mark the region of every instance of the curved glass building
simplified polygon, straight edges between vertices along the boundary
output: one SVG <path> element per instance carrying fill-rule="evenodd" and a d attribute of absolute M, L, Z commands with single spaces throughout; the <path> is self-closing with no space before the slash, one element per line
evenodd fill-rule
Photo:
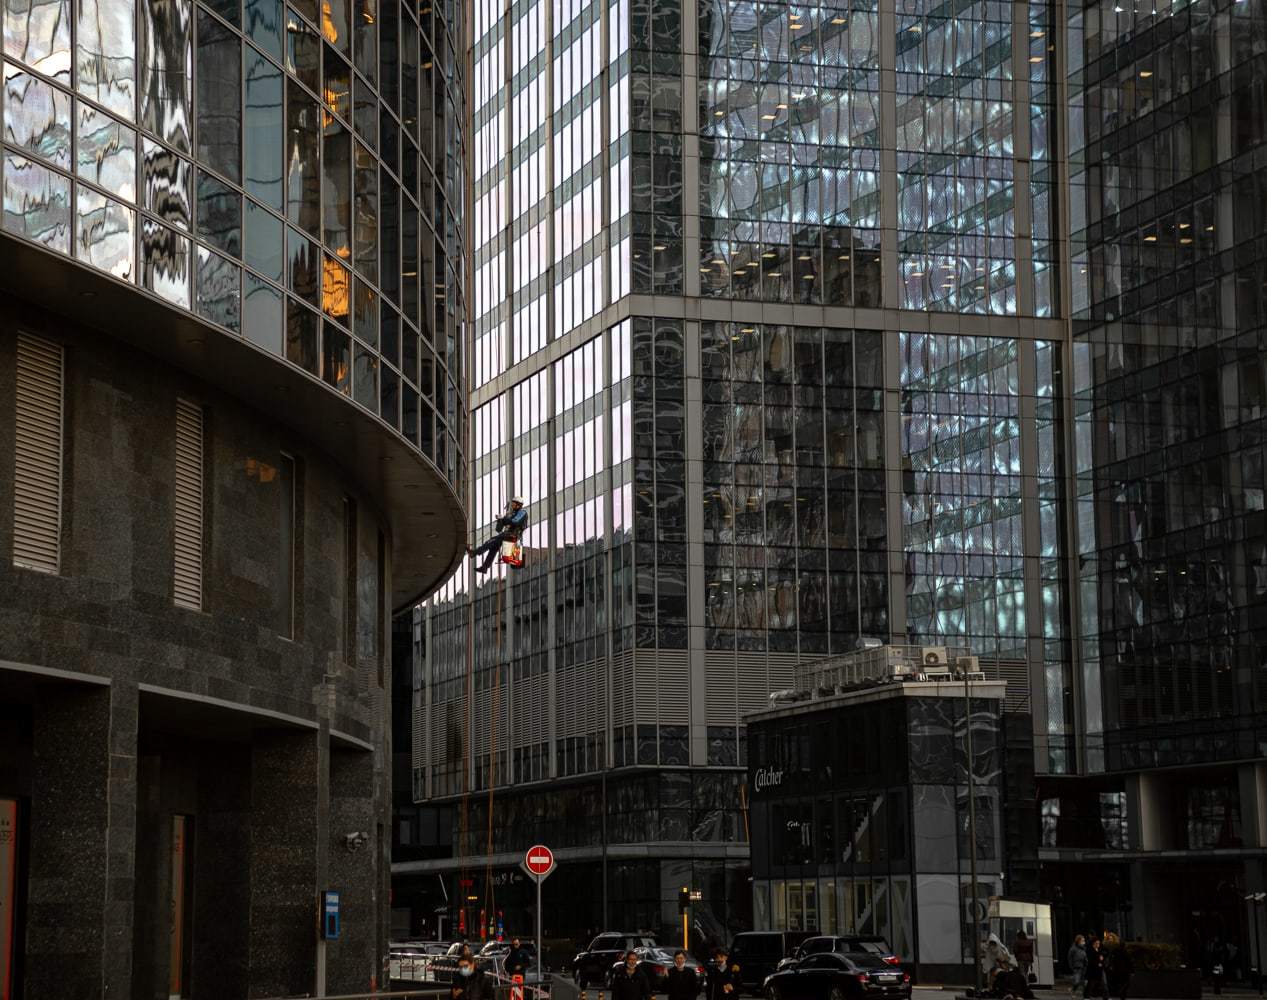
<path fill-rule="evenodd" d="M 461 4 L 372 0 L 4 0 L 0 260 L 0 742 L 0 841 L 16 844 L 0 880 L 0 912 L 13 915 L 13 936 L 0 941 L 0 993 L 7 995 L 261 995 L 364 991 L 383 978 L 390 751 L 383 704 L 390 686 L 389 616 L 425 597 L 458 566 L 466 531 L 464 187 L 464 14 Z M 330 890 L 335 922 L 313 940 L 318 892 Z M 83 953 L 67 961 L 67 934 Z"/>

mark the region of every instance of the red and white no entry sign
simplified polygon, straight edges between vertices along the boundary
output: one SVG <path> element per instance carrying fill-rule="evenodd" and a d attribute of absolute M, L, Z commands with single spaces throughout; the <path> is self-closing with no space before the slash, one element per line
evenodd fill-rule
<path fill-rule="evenodd" d="M 532 875 L 539 879 L 547 876 L 552 870 L 555 864 L 554 857 L 550 849 L 542 845 L 535 845 L 527 851 L 524 861 L 524 868 Z"/>

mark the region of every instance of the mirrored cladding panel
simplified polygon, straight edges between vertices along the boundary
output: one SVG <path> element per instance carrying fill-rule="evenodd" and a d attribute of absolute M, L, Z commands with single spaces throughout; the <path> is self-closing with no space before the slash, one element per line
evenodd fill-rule
<path fill-rule="evenodd" d="M 342 0 L 3 0 L 3 232 L 76 261 L 262 348 L 373 414 L 430 460 L 459 496 L 465 479 L 463 369 L 465 297 L 461 216 L 464 16 L 455 1 Z"/>

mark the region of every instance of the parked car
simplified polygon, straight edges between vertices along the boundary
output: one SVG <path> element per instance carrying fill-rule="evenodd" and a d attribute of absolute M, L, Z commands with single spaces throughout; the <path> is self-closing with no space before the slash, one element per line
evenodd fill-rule
<path fill-rule="evenodd" d="M 886 939 L 876 935 L 817 935 L 808 937 L 799 944 L 792 954 L 790 959 L 801 959 L 811 955 L 832 952 L 843 954 L 854 953 L 872 954 L 890 965 L 901 967 L 901 958 L 894 954 Z"/>
<path fill-rule="evenodd" d="M 666 989 L 666 979 L 668 971 L 673 965 L 673 951 L 658 946 L 656 947 L 641 947 L 633 949 L 639 958 L 638 971 L 646 977 L 653 993 L 664 993 Z M 697 989 L 702 989 L 705 978 L 705 971 L 698 961 L 687 954 L 685 966 L 696 974 Z M 607 972 L 605 984 L 609 991 L 615 978 L 624 968 L 623 955 L 615 960 Z"/>
<path fill-rule="evenodd" d="M 737 934 L 732 941 L 728 952 L 732 965 L 738 965 L 740 970 L 741 989 L 759 995 L 767 977 L 777 970 L 780 962 L 792 955 L 801 942 L 814 935 L 804 932 L 778 931 L 753 931 Z"/>
<path fill-rule="evenodd" d="M 767 1000 L 895 1000 L 911 1000 L 910 975 L 873 954 L 821 952 L 795 961 L 769 977 L 763 989 Z"/>
<path fill-rule="evenodd" d="M 571 973 L 579 989 L 583 989 L 592 984 L 604 983 L 609 969 L 614 962 L 628 951 L 640 948 L 657 948 L 654 938 L 641 934 L 622 932 L 606 932 L 595 936 L 587 949 L 577 953 L 571 964 Z"/>

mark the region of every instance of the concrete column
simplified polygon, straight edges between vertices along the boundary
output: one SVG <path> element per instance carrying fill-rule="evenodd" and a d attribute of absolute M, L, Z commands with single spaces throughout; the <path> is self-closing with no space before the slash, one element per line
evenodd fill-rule
<path fill-rule="evenodd" d="M 372 752 L 361 750 L 340 750 L 331 748 L 330 761 L 328 885 L 321 886 L 340 892 L 341 928 L 340 940 L 327 942 L 327 994 L 362 992 L 371 989 L 377 963 L 377 924 L 379 916 L 377 885 L 377 817 L 374 796 L 376 785 Z M 345 837 L 355 833 L 368 833 L 369 840 L 350 850 Z"/>
<path fill-rule="evenodd" d="M 1259 761 L 1239 766 L 1238 776 L 1241 807 L 1243 843 L 1245 847 L 1267 847 L 1267 762 Z M 1256 891 L 1263 891 L 1261 886 Z"/>
<path fill-rule="evenodd" d="M 1126 785 L 1130 839 L 1132 848 L 1145 851 L 1155 851 L 1168 849 L 1174 846 L 1172 833 L 1166 822 L 1169 815 L 1169 790 L 1164 775 L 1149 773 L 1127 776 Z"/>
<path fill-rule="evenodd" d="M 250 870 L 249 922 L 249 996 L 260 997 L 312 993 L 315 986 L 317 922 L 319 816 L 322 776 L 317 731 L 277 730 L 257 731 L 252 744 L 249 866 Z"/>
<path fill-rule="evenodd" d="M 131 974 L 134 871 L 137 688 L 120 684 L 112 688 L 43 684 L 35 698 L 29 871 L 25 963 L 25 995 L 63 1000 L 123 1000 L 132 996 Z"/>

